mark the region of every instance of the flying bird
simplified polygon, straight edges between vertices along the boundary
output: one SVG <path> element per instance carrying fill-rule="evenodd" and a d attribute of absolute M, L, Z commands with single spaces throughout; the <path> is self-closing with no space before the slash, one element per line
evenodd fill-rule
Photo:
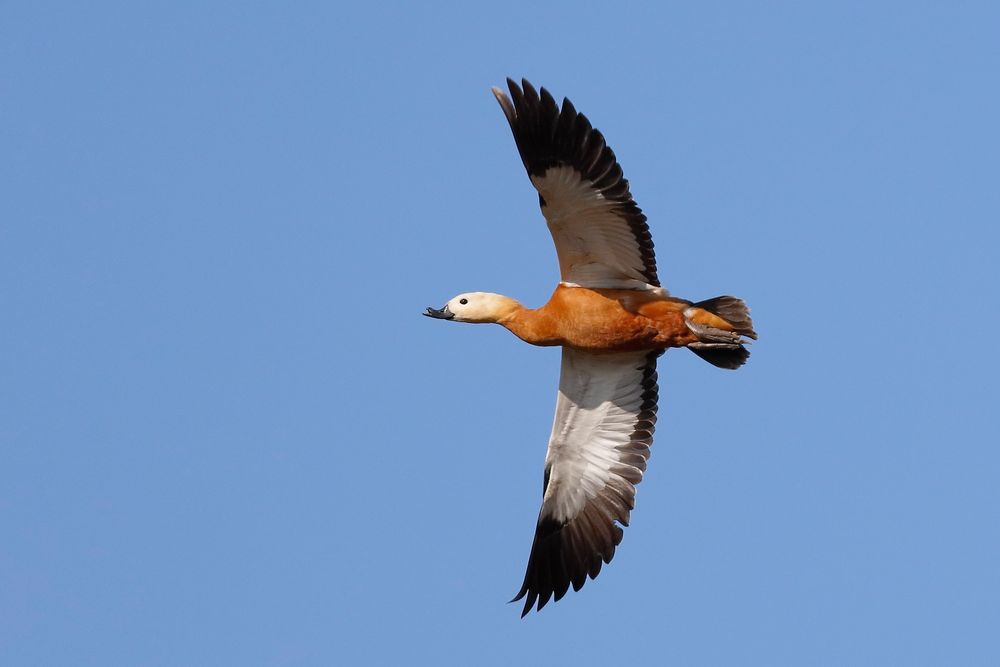
<path fill-rule="evenodd" d="M 657 358 L 668 348 L 685 347 L 718 368 L 737 369 L 750 356 L 745 344 L 757 337 L 746 304 L 736 297 L 722 296 L 698 302 L 672 297 L 660 284 L 647 218 L 634 201 L 623 172 L 602 134 L 565 97 L 560 107 L 544 87 L 538 91 L 525 79 L 519 85 L 507 78 L 510 97 L 495 86 L 492 90 L 506 117 L 556 248 L 561 278 L 547 304 L 531 310 L 510 297 L 475 291 L 456 295 L 442 309 L 426 308 L 425 316 L 457 322 L 500 324 L 528 344 L 562 347 L 561 371 L 554 420 L 545 460 L 542 501 L 522 587 L 512 601 L 524 600 L 522 618 L 536 605 L 539 611 L 552 599 L 559 601 L 571 586 L 576 592 L 612 560 L 634 505 L 635 489 L 644 474 L 655 427 L 657 406 Z"/>

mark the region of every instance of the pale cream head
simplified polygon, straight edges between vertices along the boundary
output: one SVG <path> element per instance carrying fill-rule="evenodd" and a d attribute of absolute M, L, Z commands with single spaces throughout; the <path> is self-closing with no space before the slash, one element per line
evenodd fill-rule
<path fill-rule="evenodd" d="M 432 317 L 470 323 L 497 323 L 520 308 L 520 304 L 513 299 L 499 294 L 483 292 L 471 292 L 457 295 L 453 298 L 440 310 L 429 308 L 424 314 Z"/>

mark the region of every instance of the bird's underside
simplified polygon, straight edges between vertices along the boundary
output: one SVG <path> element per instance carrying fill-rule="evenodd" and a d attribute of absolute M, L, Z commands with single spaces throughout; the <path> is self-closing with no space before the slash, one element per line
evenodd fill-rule
<path fill-rule="evenodd" d="M 667 296 L 651 290 L 595 289 L 567 286 L 560 284 L 546 304 L 539 309 L 518 309 L 498 322 L 527 343 L 544 346 L 558 345 L 586 351 L 598 352 L 663 350 L 670 347 L 684 347 L 701 340 L 691 327 L 700 324 L 715 330 L 735 343 L 740 343 L 741 336 L 730 323 L 692 302 Z"/>

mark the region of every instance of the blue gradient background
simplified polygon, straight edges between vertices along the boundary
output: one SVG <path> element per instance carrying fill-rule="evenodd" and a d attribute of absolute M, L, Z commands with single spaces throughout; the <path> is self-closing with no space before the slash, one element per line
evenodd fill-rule
<path fill-rule="evenodd" d="M 299 665 L 364 664 L 992 665 L 1000 662 L 1000 511 L 997 394 L 1000 10 L 995 3 L 388 3 L 34 3 L 0 4 L 0 660 L 5 665 Z M 728 374 L 678 350 L 661 359 L 661 426 L 631 525 L 612 565 L 582 591 L 522 621 L 508 600 L 520 584 L 534 525 L 558 373 L 559 351 L 527 347 L 499 328 L 450 325 L 418 315 L 463 290 L 495 290 L 538 306 L 558 280 L 553 250 L 502 114 L 488 90 L 508 75 L 523 76 L 573 100 L 607 136 L 651 222 L 663 281 L 675 294 L 696 300 L 730 292 L 748 299 L 761 336 L 748 367 Z"/>

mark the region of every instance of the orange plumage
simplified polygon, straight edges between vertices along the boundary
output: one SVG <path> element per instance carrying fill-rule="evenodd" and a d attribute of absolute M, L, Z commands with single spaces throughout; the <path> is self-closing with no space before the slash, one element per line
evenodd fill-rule
<path fill-rule="evenodd" d="M 526 342 L 542 346 L 565 346 L 580 350 L 614 352 L 619 351 L 660 349 L 685 346 L 698 340 L 685 323 L 684 311 L 691 306 L 691 302 L 641 291 L 612 289 L 591 289 L 580 287 L 570 287 L 560 284 L 546 304 L 538 309 L 518 308 L 497 322 Z M 697 309 L 719 324 L 728 331 L 732 328 L 724 320 L 704 311 Z"/>

